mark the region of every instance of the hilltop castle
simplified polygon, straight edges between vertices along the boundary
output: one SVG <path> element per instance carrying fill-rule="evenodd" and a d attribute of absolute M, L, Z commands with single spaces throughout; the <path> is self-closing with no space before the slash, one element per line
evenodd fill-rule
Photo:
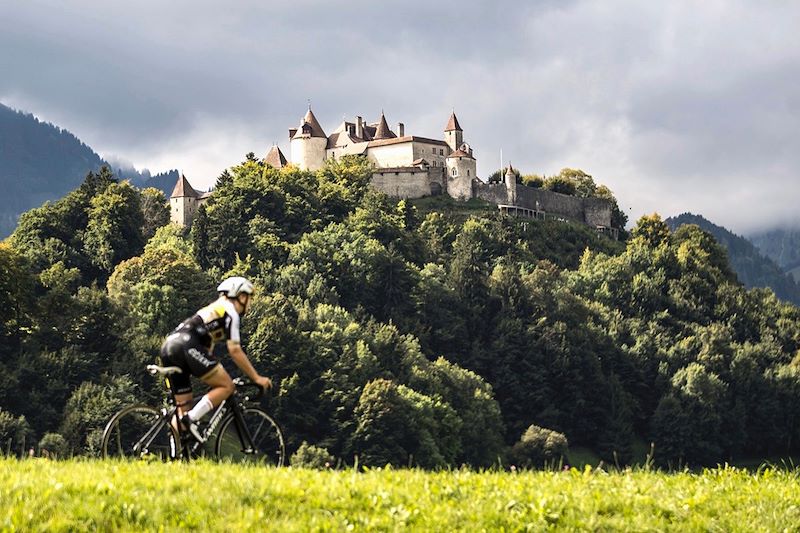
<path fill-rule="evenodd" d="M 486 183 L 478 178 L 472 147 L 464 141 L 464 133 L 454 112 L 449 116 L 442 139 L 406 135 L 404 123 L 398 123 L 395 130 L 391 131 L 383 111 L 377 123 L 367 124 L 360 115 L 352 121 L 344 120 L 330 135 L 326 135 L 310 107 L 297 127 L 289 129 L 290 161 L 286 158 L 277 145 L 272 146 L 264 162 L 278 169 L 291 163 L 303 170 L 315 171 L 323 167 L 326 161 L 346 155 L 365 156 L 375 166 L 371 186 L 393 197 L 413 199 L 444 194 L 458 200 L 479 198 L 494 204 L 505 214 L 535 218 L 553 216 L 583 222 L 603 232 L 615 232 L 611 227 L 612 204 L 609 200 L 596 198 L 580 198 L 518 184 L 510 166 L 501 183 Z M 197 209 L 209 193 L 201 195 L 181 176 L 170 198 L 172 221 L 184 225 L 190 224 Z"/>

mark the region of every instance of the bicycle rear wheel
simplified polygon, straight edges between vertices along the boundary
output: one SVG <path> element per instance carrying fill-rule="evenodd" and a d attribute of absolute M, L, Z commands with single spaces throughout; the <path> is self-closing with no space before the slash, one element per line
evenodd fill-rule
<path fill-rule="evenodd" d="M 235 462 L 249 462 L 275 466 L 283 466 L 285 458 L 285 450 L 282 432 L 276 422 L 263 410 L 259 408 L 246 408 L 241 411 L 244 423 L 252 441 L 252 449 L 246 437 L 240 434 L 238 426 L 232 412 L 223 422 L 216 442 L 215 453 L 219 459 Z"/>
<path fill-rule="evenodd" d="M 175 459 L 177 455 L 179 437 L 162 412 L 150 406 L 138 405 L 125 408 L 112 417 L 106 426 L 103 434 L 101 451 L 104 458 L 114 458 L 160 460 L 164 461 Z"/>

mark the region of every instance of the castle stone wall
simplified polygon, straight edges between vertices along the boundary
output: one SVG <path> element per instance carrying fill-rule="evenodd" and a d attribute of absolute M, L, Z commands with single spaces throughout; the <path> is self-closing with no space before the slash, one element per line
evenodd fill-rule
<path fill-rule="evenodd" d="M 516 205 L 527 208 L 556 214 L 579 221 L 584 222 L 584 216 L 583 203 L 581 198 L 576 197 L 553 192 L 547 190 L 534 188 L 522 185 L 517 185 L 517 200 Z"/>
<path fill-rule="evenodd" d="M 593 226 L 611 226 L 611 215 L 612 205 L 610 200 L 595 198 L 580 198 L 517 184 L 515 205 L 529 209 L 565 217 Z M 487 184 L 479 181 L 475 185 L 475 196 L 488 202 L 500 205 L 509 203 L 506 185 L 502 183 Z"/>
<path fill-rule="evenodd" d="M 584 206 L 585 222 L 590 225 L 595 226 L 602 226 L 611 227 L 612 207 L 612 202 L 609 200 L 597 198 L 585 198 L 584 201 Z"/>
<path fill-rule="evenodd" d="M 409 168 L 379 169 L 373 173 L 371 184 L 372 187 L 392 197 L 399 198 L 408 198 L 413 199 L 431 196 L 434 192 L 431 185 L 432 180 L 430 178 L 427 170 L 411 167 Z"/>
<path fill-rule="evenodd" d="M 378 167 L 409 167 L 414 160 L 413 155 L 413 143 L 409 142 L 401 142 L 403 143 L 391 144 L 382 146 L 370 147 L 367 151 L 367 158 L 371 161 Z"/>
<path fill-rule="evenodd" d="M 413 160 L 424 159 L 429 162 L 430 165 L 436 167 L 444 167 L 445 165 L 446 159 L 450 152 L 450 148 L 439 144 L 432 144 L 415 141 L 413 143 Z"/>
<path fill-rule="evenodd" d="M 490 203 L 500 205 L 509 203 L 508 200 L 507 189 L 504 183 L 493 183 L 491 184 L 480 181 L 475 181 L 475 197 L 479 198 Z"/>

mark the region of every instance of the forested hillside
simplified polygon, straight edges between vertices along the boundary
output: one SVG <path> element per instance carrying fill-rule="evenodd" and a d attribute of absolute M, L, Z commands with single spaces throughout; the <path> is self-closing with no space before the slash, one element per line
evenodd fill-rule
<path fill-rule="evenodd" d="M 10 235 L 16 225 L 18 216 L 24 211 L 40 205 L 45 201 L 58 199 L 77 187 L 88 171 L 96 171 L 107 163 L 88 146 L 83 143 L 71 133 L 54 125 L 40 121 L 32 115 L 13 110 L 0 104 L 0 185 L 4 192 L 0 201 L 0 238 Z M 156 187 L 169 193 L 177 180 L 177 171 L 154 176 L 144 175 L 131 168 L 115 170 L 115 174 L 124 179 L 130 179 L 135 185 Z"/>
<path fill-rule="evenodd" d="M 158 401 L 163 391 L 143 371 L 171 327 L 213 297 L 216 281 L 229 274 L 247 275 L 256 282 L 259 293 L 244 321 L 245 346 L 256 367 L 275 378 L 276 394 L 270 405 L 285 429 L 290 453 L 306 440 L 347 463 L 434 466 L 538 463 L 550 444 L 590 447 L 609 462 L 630 462 L 635 445 L 652 442 L 658 464 L 706 464 L 737 458 L 797 452 L 800 439 L 800 311 L 765 289 L 746 290 L 737 280 L 722 246 L 694 224 L 672 231 L 656 216 L 639 219 L 626 244 L 612 241 L 583 226 L 554 221 L 536 222 L 485 214 L 418 212 L 412 204 L 368 191 L 371 168 L 360 158 L 344 157 L 315 173 L 267 167 L 250 154 L 245 161 L 222 174 L 189 234 L 169 224 L 163 194 L 117 182 L 108 171 L 89 175 L 81 186 L 61 200 L 25 213 L 11 239 L 0 246 L 0 304 L 5 310 L 0 348 L 0 440 L 14 448 L 45 437 L 81 453 L 95 453 L 100 428 L 114 410 L 131 401 Z"/>
<path fill-rule="evenodd" d="M 673 231 L 683 225 L 693 224 L 712 234 L 715 238 L 726 250 L 732 267 L 740 281 L 748 288 L 759 287 L 770 287 L 780 299 L 800 306 L 800 286 L 790 274 L 786 274 L 773 258 L 763 252 L 747 239 L 734 234 L 725 228 L 716 225 L 699 215 L 685 213 L 675 217 L 670 217 L 665 222 Z M 800 245 L 796 251 L 800 255 Z"/>

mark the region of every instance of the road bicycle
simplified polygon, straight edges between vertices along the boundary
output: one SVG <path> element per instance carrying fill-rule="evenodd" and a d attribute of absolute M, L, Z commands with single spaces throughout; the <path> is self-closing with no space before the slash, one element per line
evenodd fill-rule
<path fill-rule="evenodd" d="M 220 459 L 235 462 L 250 462 L 268 465 L 283 466 L 285 459 L 285 447 L 282 433 L 279 426 L 265 410 L 249 403 L 261 397 L 263 391 L 259 385 L 239 378 L 233 379 L 236 389 L 232 396 L 220 404 L 200 426 L 203 442 L 198 441 L 187 431 L 182 431 L 177 415 L 178 407 L 169 384 L 169 375 L 183 372 L 179 367 L 165 367 L 149 364 L 146 369 L 152 376 L 162 376 L 169 391 L 166 405 L 160 408 L 144 405 L 134 405 L 123 408 L 110 419 L 104 430 L 101 443 L 101 453 L 104 458 L 118 458 L 160 460 L 164 461 L 182 458 L 186 460 L 211 453 L 211 442 L 217 435 L 213 445 L 213 455 Z M 242 392 L 250 388 L 255 388 L 259 391 L 252 397 Z"/>

